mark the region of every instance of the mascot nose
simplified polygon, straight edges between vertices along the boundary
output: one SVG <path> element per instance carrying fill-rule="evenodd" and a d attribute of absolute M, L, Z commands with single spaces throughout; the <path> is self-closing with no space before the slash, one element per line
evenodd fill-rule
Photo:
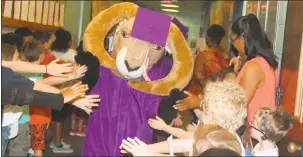
<path fill-rule="evenodd" d="M 139 67 L 132 68 L 129 66 L 128 61 L 125 60 L 125 64 L 127 69 L 129 72 L 138 70 L 140 67 L 138 66 Z"/>

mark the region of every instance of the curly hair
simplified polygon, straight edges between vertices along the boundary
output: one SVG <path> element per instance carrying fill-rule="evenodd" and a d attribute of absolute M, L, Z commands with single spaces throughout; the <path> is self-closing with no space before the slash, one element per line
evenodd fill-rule
<path fill-rule="evenodd" d="M 263 107 L 258 110 L 255 114 L 255 119 L 257 126 L 256 126 L 261 132 L 265 134 L 267 139 L 276 142 L 280 141 L 292 127 L 292 116 L 287 112 L 281 109 L 273 110 Z"/>
<path fill-rule="evenodd" d="M 193 156 L 197 156 L 202 153 L 210 149 L 215 148 L 219 148 L 231 150 L 241 154 L 241 149 L 240 144 L 239 144 L 235 135 L 220 126 L 216 125 L 204 125 L 200 127 L 195 131 L 194 135 Z"/>
<path fill-rule="evenodd" d="M 240 128 L 241 126 L 245 124 L 245 119 L 247 116 L 247 105 L 248 101 L 245 95 L 244 89 L 240 87 L 237 83 L 229 81 L 222 81 L 217 82 L 208 82 L 204 90 L 205 95 L 204 96 L 204 101 L 202 107 L 203 112 L 202 113 L 207 115 L 210 120 L 210 124 L 214 124 L 219 125 L 228 130 L 232 133 L 236 133 L 236 130 Z"/>

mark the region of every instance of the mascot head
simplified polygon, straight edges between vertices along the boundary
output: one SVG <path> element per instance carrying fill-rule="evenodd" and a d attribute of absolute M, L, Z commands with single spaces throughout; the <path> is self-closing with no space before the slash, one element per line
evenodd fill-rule
<path fill-rule="evenodd" d="M 139 7 L 132 3 L 125 2 L 117 4 L 101 12 L 93 19 L 85 30 L 83 42 L 84 50 L 91 52 L 98 57 L 101 65 L 111 69 L 122 77 L 128 80 L 130 86 L 140 91 L 152 94 L 165 96 L 169 95 L 171 89 L 175 88 L 182 89 L 188 84 L 191 78 L 193 69 L 193 58 L 182 33 L 176 25 L 171 22 L 171 18 L 168 16 Z M 151 81 L 148 76 L 148 72 L 163 56 L 166 51 L 171 53 L 173 58 L 174 64 L 169 74 L 162 79 Z M 104 40 L 110 29 L 118 24 L 113 43 L 113 51 L 109 54 L 104 48 Z"/>

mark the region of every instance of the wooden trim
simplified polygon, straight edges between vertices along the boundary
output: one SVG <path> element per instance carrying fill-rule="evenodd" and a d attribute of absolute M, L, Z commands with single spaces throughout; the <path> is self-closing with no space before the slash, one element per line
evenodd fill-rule
<path fill-rule="evenodd" d="M 299 118 L 299 122 L 302 123 L 303 123 L 303 96 L 302 98 L 303 92 L 303 61 L 303 28 L 302 30 L 302 38 L 301 49 L 299 65 L 298 72 L 298 78 L 297 87 L 295 105 L 295 116 Z"/>
<path fill-rule="evenodd" d="M 64 28 L 63 27 L 59 27 L 53 26 L 45 25 L 29 22 L 18 20 L 10 18 L 7 18 L 2 16 L 2 27 L 11 27 L 16 28 L 23 27 L 27 27 L 32 30 L 38 30 L 51 31 L 55 31 L 60 28 Z"/>

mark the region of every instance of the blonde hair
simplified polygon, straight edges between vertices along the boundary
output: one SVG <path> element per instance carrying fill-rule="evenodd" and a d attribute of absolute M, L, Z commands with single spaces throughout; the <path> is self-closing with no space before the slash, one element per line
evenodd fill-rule
<path fill-rule="evenodd" d="M 214 124 L 219 125 L 228 130 L 232 133 L 236 133 L 236 131 L 241 126 L 245 124 L 245 119 L 247 116 L 247 99 L 245 95 L 244 91 L 237 83 L 229 81 L 222 81 L 217 82 L 208 82 L 204 90 L 204 101 L 202 107 L 203 112 L 210 118 L 210 124 Z"/>
<path fill-rule="evenodd" d="M 236 152 L 240 154 L 241 154 L 241 149 L 240 145 L 237 140 L 237 138 L 233 134 L 221 127 L 217 125 L 203 125 L 205 126 L 201 126 L 195 131 L 194 136 L 193 152 L 193 156 L 197 156 L 205 151 L 206 151 L 213 148 L 219 148 L 228 149 Z"/>
<path fill-rule="evenodd" d="M 254 120 L 256 121 L 256 126 L 261 132 L 265 134 L 267 139 L 273 141 L 273 142 L 277 142 L 283 138 L 286 134 L 292 127 L 292 116 L 287 112 L 281 109 L 273 110 L 272 109 L 263 107 L 264 108 L 261 108 L 256 112 L 254 116 Z"/>

